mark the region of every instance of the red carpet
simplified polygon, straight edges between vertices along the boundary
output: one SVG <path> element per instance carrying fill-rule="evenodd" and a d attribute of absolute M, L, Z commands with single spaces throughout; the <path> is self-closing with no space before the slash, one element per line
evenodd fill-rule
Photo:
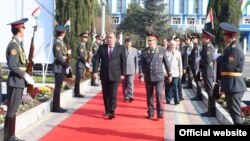
<path fill-rule="evenodd" d="M 135 85 L 135 91 L 134 96 L 135 100 L 131 103 L 124 103 L 121 85 L 119 85 L 118 92 L 118 99 L 116 111 L 116 118 L 111 120 L 108 119 L 103 116 L 104 112 L 104 109 L 102 97 L 102 93 L 101 92 L 87 103 L 81 107 L 75 112 L 42 138 L 41 137 L 40 141 L 128 141 L 140 140 L 145 141 L 164 141 L 164 120 L 162 119 L 158 120 L 155 115 L 155 119 L 150 120 L 145 117 L 147 116 L 146 99 L 145 86 L 136 80 Z"/>

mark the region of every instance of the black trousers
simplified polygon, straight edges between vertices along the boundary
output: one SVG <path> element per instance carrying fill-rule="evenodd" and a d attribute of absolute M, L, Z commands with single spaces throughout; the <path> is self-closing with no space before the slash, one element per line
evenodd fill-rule
<path fill-rule="evenodd" d="M 106 113 L 109 114 L 107 113 L 113 114 L 115 112 L 117 100 L 117 90 L 119 82 L 119 81 L 102 80 L 101 80 L 103 96 L 104 105 L 105 109 L 105 113 Z"/>
<path fill-rule="evenodd" d="M 82 68 L 76 68 L 75 81 L 74 94 L 77 95 L 75 94 L 80 94 L 80 82 L 83 75 L 84 69 Z"/>
<path fill-rule="evenodd" d="M 62 85 L 64 78 L 65 75 L 62 73 L 54 73 L 55 79 L 55 87 L 53 97 L 53 103 L 52 101 L 53 105 L 54 110 L 55 108 L 59 108 L 60 106 L 60 94 Z"/>
<path fill-rule="evenodd" d="M 202 94 L 201 85 L 201 81 L 198 80 L 198 75 L 197 77 L 196 70 L 195 69 L 191 69 L 193 78 L 196 84 L 196 89 L 197 97 L 202 98 Z"/>

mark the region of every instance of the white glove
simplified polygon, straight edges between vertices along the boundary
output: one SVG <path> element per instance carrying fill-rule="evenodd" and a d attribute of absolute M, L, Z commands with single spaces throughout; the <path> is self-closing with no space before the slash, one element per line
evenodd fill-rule
<path fill-rule="evenodd" d="M 68 50 L 67 52 L 70 56 L 71 54 L 71 50 Z"/>
<path fill-rule="evenodd" d="M 215 60 L 222 54 L 218 53 L 214 53 L 213 55 L 213 59 Z"/>
<path fill-rule="evenodd" d="M 190 55 L 191 53 L 191 51 L 187 50 L 187 55 Z"/>
<path fill-rule="evenodd" d="M 195 60 L 197 64 L 199 62 L 201 58 L 200 57 L 196 57 L 196 60 Z"/>
<path fill-rule="evenodd" d="M 90 68 L 90 64 L 88 63 L 85 64 L 87 68 Z"/>
<path fill-rule="evenodd" d="M 66 69 L 66 74 L 68 75 L 70 73 L 70 69 L 72 68 L 69 67 L 67 68 Z"/>
<path fill-rule="evenodd" d="M 25 73 L 24 76 L 25 82 L 26 80 L 28 84 L 33 85 L 35 84 L 34 79 L 27 73 Z"/>

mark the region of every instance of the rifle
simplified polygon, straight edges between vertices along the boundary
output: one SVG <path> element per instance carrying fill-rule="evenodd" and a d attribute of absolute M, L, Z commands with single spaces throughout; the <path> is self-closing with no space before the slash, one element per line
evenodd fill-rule
<path fill-rule="evenodd" d="M 69 65 L 71 62 L 71 55 L 67 52 L 66 56 L 66 61 Z M 70 73 L 65 76 L 68 78 L 73 78 L 72 71 L 70 68 L 69 72 Z M 67 47 L 67 51 L 69 50 L 70 50 L 69 43 L 68 41 L 67 45 L 68 43 Z"/>
<path fill-rule="evenodd" d="M 33 63 L 34 65 L 33 61 L 34 49 L 34 41 L 35 33 L 37 30 L 37 26 L 33 26 L 34 30 L 33 31 L 33 35 L 31 41 L 30 49 L 29 51 L 28 64 L 26 72 L 30 75 L 32 76 L 33 72 Z M 33 90 L 33 85 L 28 84 L 27 87 L 27 93 L 32 94 Z"/>

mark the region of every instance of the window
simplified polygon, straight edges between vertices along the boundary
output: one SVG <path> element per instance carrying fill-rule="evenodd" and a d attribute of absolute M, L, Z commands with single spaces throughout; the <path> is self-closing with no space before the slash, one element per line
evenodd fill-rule
<path fill-rule="evenodd" d="M 205 24 L 206 22 L 206 18 L 201 18 L 201 24 Z"/>
<path fill-rule="evenodd" d="M 187 24 L 195 24 L 195 18 L 187 18 Z"/>
<path fill-rule="evenodd" d="M 250 24 L 250 19 L 246 18 L 245 20 L 245 24 Z"/>
<path fill-rule="evenodd" d="M 181 20 L 180 18 L 173 18 L 172 20 L 172 24 L 180 24 Z"/>
<path fill-rule="evenodd" d="M 117 12 L 123 13 L 122 12 L 122 0 L 117 0 L 117 5 L 116 3 L 117 9 L 116 8 Z"/>
<path fill-rule="evenodd" d="M 112 19 L 112 23 L 115 24 L 120 24 L 120 22 L 119 17 L 113 17 Z"/>
<path fill-rule="evenodd" d="M 179 7 L 179 13 L 184 13 L 184 0 L 180 0 L 179 3 L 180 4 Z"/>
<path fill-rule="evenodd" d="M 193 7 L 194 9 L 193 10 L 194 14 L 198 14 L 198 0 L 194 0 L 194 4 L 193 2 L 194 6 Z"/>

